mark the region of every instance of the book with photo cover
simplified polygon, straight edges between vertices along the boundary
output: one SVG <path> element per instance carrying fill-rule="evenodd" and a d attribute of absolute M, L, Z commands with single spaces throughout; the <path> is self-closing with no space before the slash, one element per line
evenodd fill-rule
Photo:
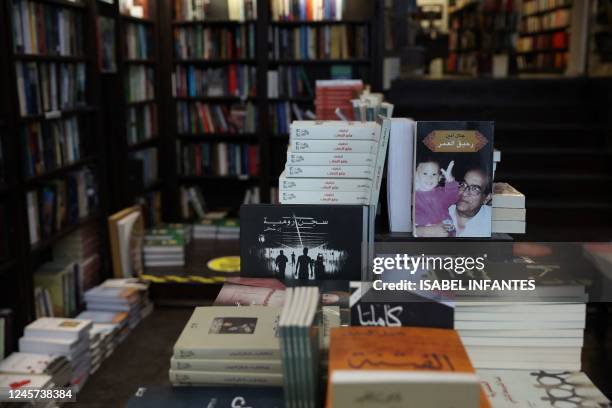
<path fill-rule="evenodd" d="M 367 265 L 368 251 L 363 250 L 368 241 L 368 207 L 360 205 L 340 205 L 332 206 L 310 205 L 244 205 L 241 209 L 241 246 L 241 277 L 272 277 L 282 280 L 318 280 L 325 279 L 350 280 L 360 280 Z"/>
<path fill-rule="evenodd" d="M 494 126 L 494 122 L 484 121 L 449 122 L 432 122 L 417 122 L 417 127 L 414 152 L 413 215 L 414 225 L 413 234 L 418 237 L 491 237 L 491 203 Z"/>

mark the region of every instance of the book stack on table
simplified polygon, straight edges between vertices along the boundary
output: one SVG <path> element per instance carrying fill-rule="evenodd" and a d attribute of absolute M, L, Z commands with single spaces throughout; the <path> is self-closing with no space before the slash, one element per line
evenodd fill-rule
<path fill-rule="evenodd" d="M 80 319 L 92 320 L 93 324 L 90 333 L 90 351 L 92 360 L 91 375 L 97 370 L 103 361 L 110 356 L 120 342 L 126 338 L 130 330 L 127 323 L 127 312 L 84 311 L 76 317 Z"/>
<path fill-rule="evenodd" d="M 248 306 L 244 307 L 197 307 L 175 344 L 169 372 L 170 382 L 176 386 L 237 385 L 248 386 L 279 386 L 283 384 L 279 341 L 277 336 L 278 324 L 281 309 L 273 307 Z"/>
<path fill-rule="evenodd" d="M 183 267 L 185 263 L 185 246 L 188 245 L 192 237 L 192 229 L 191 225 L 183 224 L 162 224 L 146 230 L 145 233 L 143 247 L 144 267 L 167 266 Z"/>
<path fill-rule="evenodd" d="M 526 217 L 525 196 L 513 187 L 507 183 L 498 182 L 493 184 L 492 213 L 492 232 L 499 233 L 524 234 L 526 231 Z"/>

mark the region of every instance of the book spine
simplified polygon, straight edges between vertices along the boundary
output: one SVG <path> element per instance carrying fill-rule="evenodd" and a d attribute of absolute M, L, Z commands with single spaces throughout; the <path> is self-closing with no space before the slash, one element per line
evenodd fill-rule
<path fill-rule="evenodd" d="M 323 122 L 315 124 L 312 122 L 305 122 L 295 121 L 291 124 L 290 131 L 290 136 L 292 140 L 299 139 L 330 139 L 353 140 L 378 140 L 379 132 L 375 123 L 354 122 Z"/>
<path fill-rule="evenodd" d="M 178 359 L 172 358 L 170 369 L 175 370 L 220 372 L 239 373 L 243 372 L 254 373 L 269 373 L 280 374 L 282 370 L 282 365 L 280 360 L 276 361 L 272 360 L 249 361 L 245 360 L 217 360 L 211 359 L 207 360 L 199 359 Z"/>
<path fill-rule="evenodd" d="M 391 120 L 388 118 L 384 118 L 380 124 L 379 122 L 380 128 L 380 144 L 379 144 L 375 167 L 375 172 L 373 178 L 373 187 L 371 191 L 371 199 L 370 204 L 375 207 L 378 203 L 383 174 L 384 172 L 385 163 L 387 152 L 388 144 L 391 128 Z"/>
<path fill-rule="evenodd" d="M 254 349 L 248 350 L 232 350 L 204 349 L 182 348 L 174 348 L 174 357 L 178 359 L 215 359 L 236 360 L 240 359 L 255 360 L 271 360 L 280 359 L 280 355 L 279 350 L 258 350 Z"/>
<path fill-rule="evenodd" d="M 314 191 L 283 191 L 281 187 L 279 199 L 281 204 L 350 204 L 365 205 L 369 204 L 370 196 L 369 192 L 351 192 L 329 191 L 322 191 L 318 192 Z"/>
<path fill-rule="evenodd" d="M 314 178 L 289 178 L 281 176 L 279 179 L 279 187 L 284 191 L 324 191 L 369 192 L 372 184 L 370 180 L 364 179 L 336 179 Z"/>
<path fill-rule="evenodd" d="M 288 151 L 287 154 L 287 164 L 291 165 L 310 166 L 320 165 L 327 166 L 373 166 L 375 163 L 376 156 L 368 153 L 295 153 Z"/>
<path fill-rule="evenodd" d="M 300 166 L 288 165 L 286 168 L 286 172 L 289 177 L 294 177 L 298 178 L 303 177 L 344 178 L 363 178 L 372 179 L 374 172 L 372 166 Z"/>
<path fill-rule="evenodd" d="M 266 374 L 260 373 L 254 374 L 223 372 L 185 371 L 173 370 L 169 371 L 170 382 L 174 384 L 183 385 L 208 384 L 231 385 L 275 386 L 283 386 L 283 379 L 281 374 Z"/>
<path fill-rule="evenodd" d="M 375 141 L 363 140 L 291 140 L 290 145 L 290 150 L 295 153 L 326 153 L 330 152 L 339 153 L 368 153 L 373 154 L 377 152 L 378 145 Z"/>

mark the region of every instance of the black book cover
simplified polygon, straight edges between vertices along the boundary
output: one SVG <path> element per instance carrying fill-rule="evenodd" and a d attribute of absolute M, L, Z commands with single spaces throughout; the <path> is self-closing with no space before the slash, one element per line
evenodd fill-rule
<path fill-rule="evenodd" d="M 414 235 L 418 237 L 491 237 L 491 205 L 494 129 L 494 122 L 485 121 L 437 122 L 418 122 L 415 146 L 413 195 L 414 211 Z"/>
<path fill-rule="evenodd" d="M 127 408 L 152 408 L 181 407 L 185 408 L 220 407 L 284 408 L 283 388 L 271 387 L 186 387 L 152 386 L 154 387 L 140 387 L 136 393 L 127 403 Z"/>
<path fill-rule="evenodd" d="M 367 242 L 368 232 L 368 207 L 358 205 L 341 205 L 333 206 L 311 205 L 246 205 L 241 207 L 240 219 L 241 276 L 250 277 L 272 277 L 284 280 L 298 279 L 303 280 L 326 279 L 351 280 L 359 280 L 367 262 L 367 252 L 362 251 L 363 245 Z"/>

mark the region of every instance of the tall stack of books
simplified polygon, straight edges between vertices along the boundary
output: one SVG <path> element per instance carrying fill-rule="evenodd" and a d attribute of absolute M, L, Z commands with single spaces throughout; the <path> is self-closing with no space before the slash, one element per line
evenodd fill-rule
<path fill-rule="evenodd" d="M 493 184 L 492 213 L 492 232 L 503 233 L 524 234 L 526 231 L 526 219 L 525 196 L 513 187 L 507 183 L 502 183 L 498 182 Z"/>
<path fill-rule="evenodd" d="M 389 132 L 384 130 L 378 122 L 306 121 L 294 121 L 291 126 L 290 140 L 285 169 L 279 179 L 279 201 L 283 204 L 368 204 L 377 201 L 381 177 L 385 158 Z"/>
<path fill-rule="evenodd" d="M 58 387 L 63 387 L 69 384 L 71 379 L 72 369 L 70 363 L 66 357 L 57 355 L 19 352 L 14 352 L 5 359 L 0 362 L 0 375 L 5 374 L 15 374 L 26 375 L 30 374 L 39 375 L 46 375 L 50 376 L 53 383 Z"/>
<path fill-rule="evenodd" d="M 191 241 L 192 231 L 192 226 L 185 224 L 163 224 L 146 230 L 144 238 L 143 251 L 144 267 L 159 266 L 184 266 L 185 262 L 185 246 Z"/>
<path fill-rule="evenodd" d="M 285 302 L 279 320 L 282 363 L 286 406 L 290 408 L 295 407 L 309 407 L 314 408 L 319 406 L 319 338 L 317 319 L 316 320 L 320 297 L 318 287 L 287 288 Z"/>
<path fill-rule="evenodd" d="M 279 386 L 283 384 L 279 341 L 277 332 L 281 309 L 272 307 L 249 306 L 245 307 L 197 307 L 174 346 L 174 352 L 169 373 L 171 383 L 175 386 L 231 385 L 252 386 Z"/>
<path fill-rule="evenodd" d="M 354 120 L 353 113 L 353 107 L 351 101 L 360 95 L 364 87 L 362 80 L 316 80 L 316 96 L 315 100 L 316 112 L 316 116 L 318 120 L 333 120 L 337 119 L 350 120 Z M 345 117 L 338 117 L 339 113 Z"/>
<path fill-rule="evenodd" d="M 123 312 L 85 311 L 77 316 L 78 319 L 91 320 L 93 323 L 90 332 L 90 351 L 92 360 L 91 373 L 93 374 L 100 366 L 103 361 L 110 356 L 120 342 L 126 338 L 130 330 L 127 323 L 127 313 Z"/>
<path fill-rule="evenodd" d="M 25 327 L 24 336 L 19 339 L 19 348 L 20 352 L 51 354 L 65 357 L 69 360 L 72 369 L 70 383 L 78 392 L 84 384 L 89 375 L 91 364 L 91 358 L 89 350 L 89 332 L 92 326 L 92 322 L 88 320 L 83 320 L 59 318 L 40 318 Z"/>

